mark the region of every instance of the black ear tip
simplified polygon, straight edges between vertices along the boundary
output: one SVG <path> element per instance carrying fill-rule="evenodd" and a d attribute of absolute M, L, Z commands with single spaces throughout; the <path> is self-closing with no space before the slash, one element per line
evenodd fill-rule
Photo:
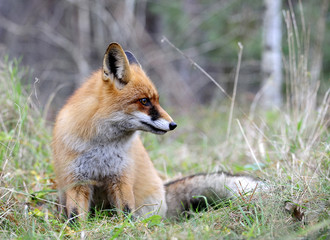
<path fill-rule="evenodd" d="M 118 51 L 118 49 L 122 49 L 121 45 L 115 42 L 113 42 L 109 44 L 106 50 L 105 55 L 110 53 L 112 51 Z"/>
<path fill-rule="evenodd" d="M 108 47 L 109 48 L 113 47 L 117 47 L 122 49 L 122 47 L 119 43 L 115 42 L 111 42 Z"/>
<path fill-rule="evenodd" d="M 172 121 L 169 125 L 170 130 L 174 130 L 177 126 L 177 124 L 176 123 Z"/>

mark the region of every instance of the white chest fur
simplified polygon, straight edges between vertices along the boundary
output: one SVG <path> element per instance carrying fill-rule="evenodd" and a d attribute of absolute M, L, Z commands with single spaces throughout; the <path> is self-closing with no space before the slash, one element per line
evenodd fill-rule
<path fill-rule="evenodd" d="M 78 158 L 74 160 L 73 164 L 71 165 L 72 169 L 74 175 L 77 180 L 100 180 L 109 177 L 113 178 L 115 177 L 119 177 L 122 173 L 131 163 L 131 159 L 128 157 L 126 149 L 122 146 L 120 146 L 113 144 L 115 145 L 98 145 L 94 146 L 85 152 L 81 154 Z"/>
<path fill-rule="evenodd" d="M 117 140 L 107 138 L 105 139 L 100 136 L 92 141 L 82 145 L 86 147 L 80 154 L 72 163 L 69 167 L 71 171 L 77 180 L 97 180 L 95 181 L 101 180 L 105 178 L 113 178 L 120 177 L 125 169 L 126 169 L 132 164 L 132 160 L 129 156 L 128 153 L 132 143 L 132 140 L 135 136 L 135 134 L 131 134 L 120 138 L 120 141 L 115 141 Z"/>
<path fill-rule="evenodd" d="M 85 141 L 72 137 L 65 137 L 64 139 L 67 145 L 73 149 L 81 154 L 69 165 L 71 171 L 77 180 L 101 180 L 108 177 L 119 177 L 123 172 L 132 162 L 128 154 L 132 141 L 136 136 L 135 131 L 128 131 L 129 127 L 129 122 L 122 117 L 123 114 L 118 114 L 111 117 L 111 119 L 101 121 L 96 125 L 98 126 L 96 136 L 89 141 Z"/>

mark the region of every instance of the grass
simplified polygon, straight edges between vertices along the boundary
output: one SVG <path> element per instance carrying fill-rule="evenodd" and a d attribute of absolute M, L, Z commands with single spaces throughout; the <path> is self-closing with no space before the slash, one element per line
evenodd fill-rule
<path fill-rule="evenodd" d="M 330 199 L 329 174 L 329 137 L 326 127 L 325 117 L 321 112 L 329 103 L 327 98 L 322 106 L 308 113 L 308 119 L 298 120 L 293 118 L 305 119 L 305 114 L 293 115 L 293 111 L 272 111 L 256 113 L 253 122 L 236 113 L 245 135 L 246 141 L 238 124 L 234 121 L 230 138 L 226 139 L 226 129 L 228 118 L 227 106 L 215 105 L 209 109 L 201 108 L 194 113 L 194 119 L 183 116 L 176 116 L 179 127 L 175 132 L 162 137 L 143 133 L 144 142 L 158 170 L 170 177 L 202 172 L 209 172 L 223 170 L 234 172 L 244 172 L 263 178 L 271 187 L 270 191 L 257 197 L 252 201 L 242 198 L 228 202 L 207 212 L 193 213 L 192 218 L 175 221 L 161 219 L 157 216 L 142 220 L 134 221 L 127 219 L 123 221 L 104 212 L 98 212 L 95 217 L 75 227 L 69 227 L 65 221 L 59 219 L 57 214 L 56 197 L 49 145 L 51 128 L 45 124 L 38 109 L 31 99 L 32 88 L 26 93 L 21 83 L 26 71 L 20 69 L 18 62 L 5 60 L 1 64 L 0 75 L 1 96 L 0 145 L 1 186 L 0 191 L 0 235 L 2 239 L 13 238 L 23 239 L 102 238 L 139 238 L 216 239 L 223 238 L 245 239 L 256 238 L 263 239 L 308 237 L 306 238 L 326 239 L 329 235 L 329 203 Z M 291 212 L 285 209 L 285 202 L 294 203 Z M 251 156 L 252 151 L 261 167 L 261 171 Z M 299 214 L 305 215 L 299 220 Z M 252 148 L 247 148 L 247 141 Z"/>
<path fill-rule="evenodd" d="M 287 105 L 279 110 L 251 112 L 245 115 L 235 106 L 230 136 L 227 136 L 230 103 L 226 104 L 217 102 L 208 108 L 196 106 L 196 111 L 189 116 L 182 116 L 174 112 L 172 114 L 179 126 L 174 132 L 163 136 L 142 133 L 144 143 L 157 169 L 169 178 L 200 172 L 210 172 L 223 170 L 235 173 L 242 172 L 262 178 L 270 187 L 268 192 L 255 196 L 252 200 L 242 196 L 235 200 L 220 202 L 217 207 L 211 207 L 208 212 L 193 213 L 189 219 L 172 220 L 162 219 L 158 216 L 133 221 L 129 218 L 122 220 L 103 211 L 97 212 L 96 216 L 76 226 L 69 227 L 66 221 L 60 219 L 57 213 L 55 184 L 50 155 L 51 127 L 42 118 L 37 101 L 31 101 L 35 96 L 33 87 L 29 89 L 21 85 L 27 75 L 25 70 L 20 67 L 18 61 L 5 59 L 0 64 L 0 239 L 58 239 L 79 238 L 98 239 L 102 238 L 193 239 L 323 239 L 329 238 L 330 212 L 330 191 L 329 178 L 330 174 L 329 115 L 329 89 L 325 96 L 317 96 L 317 89 L 314 83 L 309 82 L 307 65 L 304 58 L 290 59 L 290 66 L 287 70 Z M 291 55 L 302 55 L 291 46 Z M 288 18 L 286 23 L 293 27 Z"/>

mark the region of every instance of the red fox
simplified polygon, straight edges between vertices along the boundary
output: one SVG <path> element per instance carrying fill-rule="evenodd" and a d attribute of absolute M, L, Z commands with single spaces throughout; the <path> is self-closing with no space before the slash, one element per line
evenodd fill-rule
<path fill-rule="evenodd" d="M 175 129 L 177 125 L 165 110 L 159 105 L 159 96 L 154 85 L 145 73 L 132 53 L 124 51 L 118 43 L 111 43 L 105 52 L 102 69 L 95 72 L 69 99 L 57 116 L 53 132 L 52 150 L 60 203 L 66 215 L 70 218 L 77 216 L 84 219 L 92 206 L 101 206 L 105 208 L 114 208 L 121 212 L 132 212 L 134 217 L 156 214 L 169 217 L 174 216 L 198 202 L 193 196 L 197 195 L 225 197 L 231 197 L 234 193 L 228 189 L 236 189 L 235 182 L 241 181 L 251 189 L 259 182 L 249 177 L 232 176 L 224 173 L 202 174 L 191 176 L 164 184 L 153 165 L 139 137 L 139 130 L 158 134 L 162 134 Z"/>

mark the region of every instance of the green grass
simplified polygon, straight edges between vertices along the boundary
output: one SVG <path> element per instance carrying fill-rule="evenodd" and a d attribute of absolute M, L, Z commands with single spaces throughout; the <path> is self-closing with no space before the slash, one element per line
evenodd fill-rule
<path fill-rule="evenodd" d="M 133 221 L 128 218 L 122 221 L 115 216 L 111 216 L 106 212 L 97 212 L 96 216 L 77 226 L 69 227 L 66 221 L 60 219 L 57 212 L 54 176 L 51 164 L 50 141 L 51 126 L 44 121 L 37 105 L 30 100 L 34 97 L 34 89 L 25 90 L 21 83 L 26 76 L 26 71 L 19 67 L 18 61 L 1 61 L 0 74 L 0 183 L 0 239 L 57 239 L 80 238 L 98 239 L 102 238 L 193 239 L 294 239 L 304 237 L 311 239 L 326 239 L 329 235 L 330 218 L 329 155 L 329 138 L 326 115 L 321 114 L 329 104 L 329 98 L 317 108 L 304 111 L 292 107 L 278 111 L 258 112 L 250 115 L 250 120 L 243 116 L 237 108 L 233 114 L 242 126 L 243 131 L 238 127 L 238 122 L 234 120 L 230 137 L 226 139 L 229 105 L 215 104 L 211 108 L 200 107 L 192 114 L 193 118 L 172 113 L 179 126 L 175 131 L 164 136 L 157 136 L 150 134 L 143 134 L 144 143 L 157 169 L 169 178 L 200 172 L 211 172 L 219 170 L 226 170 L 234 173 L 243 172 L 262 178 L 269 184 L 270 188 L 266 193 L 254 196 L 251 200 L 245 197 L 223 203 L 207 212 L 195 213 L 188 219 L 173 220 L 161 219 L 159 216 Z M 284 208 L 287 201 L 296 204 L 297 209 L 291 213 Z M 301 221 L 296 218 L 304 212 Z M 256 159 L 252 158 L 252 151 Z"/>
<path fill-rule="evenodd" d="M 290 63 L 290 67 L 285 67 L 286 77 L 286 102 L 281 110 L 251 112 L 235 107 L 231 131 L 227 138 L 227 132 L 230 104 L 215 102 L 211 107 L 197 106 L 195 111 L 185 115 L 179 114 L 173 109 L 172 116 L 178 124 L 178 129 L 164 136 L 158 136 L 142 133 L 143 141 L 157 169 L 168 179 L 200 172 L 212 172 L 222 170 L 234 173 L 242 172 L 262 178 L 269 187 L 268 191 L 253 195 L 252 200 L 248 195 L 209 206 L 209 211 L 191 213 L 191 217 L 174 220 L 162 219 L 158 216 L 133 221 L 129 218 L 119 219 L 105 211 L 97 212 L 95 216 L 75 226 L 69 227 L 67 221 L 59 218 L 56 205 L 57 198 L 50 153 L 51 127 L 42 118 L 34 88 L 23 87 L 21 82 L 26 82 L 27 71 L 19 66 L 18 61 L 0 61 L 0 228 L 0 239 L 66 239 L 70 238 L 109 239 L 120 238 L 171 239 L 329 239 L 330 211 L 330 154 L 329 119 L 330 89 L 327 90 L 325 96 L 317 96 L 317 87 L 319 83 L 311 82 L 309 76 L 306 52 L 302 49 L 295 50 L 294 41 L 306 41 L 300 39 L 291 31 L 289 49 L 291 58 L 284 63 Z M 288 29 L 293 29 L 292 23 L 286 17 Z"/>

